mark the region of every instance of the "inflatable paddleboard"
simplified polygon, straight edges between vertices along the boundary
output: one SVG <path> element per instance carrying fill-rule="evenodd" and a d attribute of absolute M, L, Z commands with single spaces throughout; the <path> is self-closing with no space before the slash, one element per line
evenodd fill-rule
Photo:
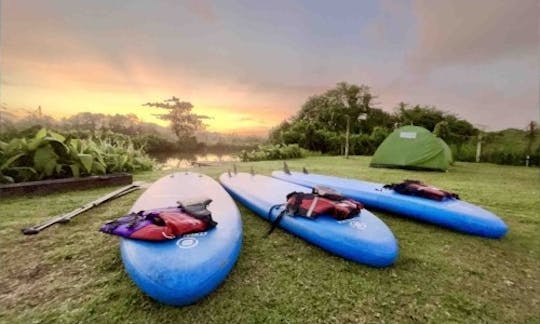
<path fill-rule="evenodd" d="M 330 216 L 322 215 L 315 219 L 298 216 L 293 217 L 286 214 L 279 223 L 280 227 L 297 236 L 332 253 L 349 260 L 375 267 L 385 267 L 393 264 L 398 255 L 398 244 L 392 232 L 381 220 L 367 210 L 363 208 L 360 215 L 346 220 L 338 221 Z M 273 221 L 285 207 L 283 205 L 272 209 L 269 215 L 270 208 L 278 204 L 284 204 L 286 200 L 286 195 L 292 192 L 310 192 L 310 189 L 266 176 L 243 173 L 231 174 L 225 173 L 220 176 L 220 182 L 233 197 L 257 214 L 268 221 Z"/>
<path fill-rule="evenodd" d="M 287 173 L 282 171 L 273 171 L 272 177 L 308 187 L 313 187 L 317 185 L 324 185 L 332 188 L 340 192 L 345 196 L 359 201 L 368 207 L 383 210 L 402 215 L 415 219 L 428 222 L 460 232 L 490 238 L 502 238 L 508 230 L 506 223 L 494 214 L 473 204 L 453 198 L 446 198 L 440 201 L 400 194 L 391 189 L 383 188 L 383 184 L 323 175 L 294 172 Z"/>
<path fill-rule="evenodd" d="M 156 208 L 177 206 L 177 201 L 205 198 L 213 199 L 208 208 L 212 214 L 212 218 L 218 223 L 216 227 L 205 232 L 189 234 L 168 241 L 154 242 L 135 240 L 122 238 L 120 245 L 121 255 L 126 271 L 139 288 L 149 296 L 165 304 L 180 306 L 192 304 L 210 293 L 223 281 L 232 269 L 239 255 L 242 239 L 242 227 L 240 214 L 233 200 L 215 180 L 205 175 L 189 172 L 182 172 L 169 175 L 160 179 L 144 192 L 131 208 L 131 213 Z"/>

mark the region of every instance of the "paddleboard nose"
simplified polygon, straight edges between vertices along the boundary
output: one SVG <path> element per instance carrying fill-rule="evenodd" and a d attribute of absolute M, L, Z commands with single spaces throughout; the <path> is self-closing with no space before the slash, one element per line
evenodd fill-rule
<path fill-rule="evenodd" d="M 387 267 L 393 265 L 399 257 L 399 245 L 397 240 L 389 228 L 388 227 L 388 232 L 384 236 L 384 240 L 378 241 L 376 245 L 374 244 L 370 249 L 372 255 L 372 259 L 371 264 L 376 267 Z"/>
<path fill-rule="evenodd" d="M 374 267 L 381 268 L 392 266 L 397 260 L 399 256 L 399 248 L 398 244 L 396 240 L 390 241 L 386 244 L 380 244 L 375 247 L 372 247 L 371 251 L 371 255 L 369 265 Z"/>
<path fill-rule="evenodd" d="M 395 263 L 399 256 L 399 247 L 396 239 L 392 242 L 388 242 L 390 243 L 386 246 L 382 246 L 384 249 L 382 254 L 379 259 L 386 262 L 381 262 L 381 267 L 385 267 L 393 265 Z"/>
<path fill-rule="evenodd" d="M 506 223 L 501 219 L 497 217 L 497 218 L 493 220 L 492 224 L 490 224 L 489 229 L 487 229 L 485 234 L 487 238 L 488 237 L 498 239 L 503 237 L 507 234 L 508 230 L 508 227 Z"/>

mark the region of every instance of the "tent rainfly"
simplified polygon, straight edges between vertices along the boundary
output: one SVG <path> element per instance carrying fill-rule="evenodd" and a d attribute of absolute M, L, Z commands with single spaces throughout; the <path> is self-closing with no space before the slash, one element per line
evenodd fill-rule
<path fill-rule="evenodd" d="M 432 134 L 431 132 L 424 128 L 416 126 L 405 126 L 393 131 L 381 144 L 376 151 L 372 158 L 370 166 L 375 167 L 398 168 L 410 169 L 446 171 L 448 167 L 453 161 L 452 154 L 447 144 L 441 139 Z"/>

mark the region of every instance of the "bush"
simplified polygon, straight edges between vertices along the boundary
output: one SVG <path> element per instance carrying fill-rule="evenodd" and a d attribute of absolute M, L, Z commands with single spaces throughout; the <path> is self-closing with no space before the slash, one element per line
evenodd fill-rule
<path fill-rule="evenodd" d="M 471 162 L 475 162 L 476 158 L 476 144 L 467 143 L 467 144 L 460 145 L 456 144 L 450 144 L 449 146 L 452 152 L 453 157 L 455 161 Z"/>
<path fill-rule="evenodd" d="M 383 127 L 376 126 L 373 130 L 370 135 L 370 139 L 372 144 L 375 148 L 376 149 L 388 136 L 391 132 L 389 129 Z"/>
<path fill-rule="evenodd" d="M 480 157 L 481 162 L 485 162 L 506 165 L 525 165 L 527 155 L 522 151 L 520 147 L 516 149 L 509 145 L 504 146 L 499 143 L 485 143 L 482 148 L 481 159 Z M 462 145 L 451 144 L 450 145 L 455 161 L 472 162 L 476 161 L 476 141 L 471 141 Z M 534 152 L 529 155 L 529 166 L 540 166 L 540 147 Z"/>
<path fill-rule="evenodd" d="M 292 159 L 297 158 L 301 158 L 307 156 L 308 151 L 300 148 L 297 144 L 285 145 L 278 144 L 276 145 L 261 145 L 256 149 L 249 152 L 244 150 L 239 155 L 242 162 L 254 161 L 273 160 Z"/>
<path fill-rule="evenodd" d="M 165 152 L 173 152 L 178 150 L 178 146 L 174 142 L 170 141 L 163 137 L 153 134 L 145 134 L 141 135 L 137 135 L 132 138 L 133 143 L 136 148 L 142 149 L 146 152 L 150 153 Z"/>
<path fill-rule="evenodd" d="M 325 154 L 342 154 L 345 143 L 345 134 L 327 130 L 323 128 L 315 129 L 307 123 L 298 123 L 279 134 L 284 144 L 296 144 L 303 148 L 312 151 L 319 151 Z M 369 136 L 367 133 L 355 134 L 351 134 L 349 140 L 350 148 L 349 146 L 350 154 L 363 155 L 369 155 L 373 154 L 378 146 L 387 137 L 390 132 L 388 129 L 381 127 L 375 127 Z"/>
<path fill-rule="evenodd" d="M 498 164 L 513 165 L 525 165 L 526 161 L 526 156 L 527 155 L 513 152 L 496 151 L 482 154 L 482 162 L 489 162 Z M 538 166 L 539 156 L 538 154 L 530 154 L 529 157 L 529 165 L 534 166 Z"/>
<path fill-rule="evenodd" d="M 213 153 L 221 153 L 228 154 L 234 152 L 240 152 L 244 150 L 248 150 L 249 151 L 253 150 L 257 148 L 257 144 L 243 143 L 228 143 L 218 142 L 214 144 L 207 144 L 206 146 L 206 150 L 209 151 Z"/>
<path fill-rule="evenodd" d="M 370 137 L 366 134 L 355 134 L 350 136 L 349 143 L 349 153 L 352 155 L 372 155 L 375 151 L 377 147 L 373 145 L 373 142 Z"/>

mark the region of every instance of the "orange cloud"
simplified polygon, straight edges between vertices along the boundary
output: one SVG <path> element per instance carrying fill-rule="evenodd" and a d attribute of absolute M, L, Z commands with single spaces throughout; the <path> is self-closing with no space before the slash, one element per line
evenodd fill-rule
<path fill-rule="evenodd" d="M 95 56 L 89 55 L 83 56 L 79 59 L 60 62 L 54 60 L 45 60 L 37 55 L 16 55 L 16 53 L 7 53 L 2 60 L 2 81 L 0 85 L 1 99 L 12 107 L 36 107 L 40 104 L 46 113 L 59 118 L 84 111 L 113 114 L 135 113 L 143 120 L 164 124 L 152 115 L 157 112 L 141 105 L 146 102 L 163 100 L 175 95 L 194 104 L 196 113 L 213 117 L 205 121 L 210 131 L 264 134 L 271 125 L 278 124 L 282 117 L 270 107 L 259 109 L 251 108 L 249 103 L 256 101 L 258 97 L 243 86 L 234 84 L 223 85 L 197 80 L 197 84 L 191 84 L 189 75 L 173 75 L 135 55 L 127 55 L 123 66 L 119 67 Z"/>

